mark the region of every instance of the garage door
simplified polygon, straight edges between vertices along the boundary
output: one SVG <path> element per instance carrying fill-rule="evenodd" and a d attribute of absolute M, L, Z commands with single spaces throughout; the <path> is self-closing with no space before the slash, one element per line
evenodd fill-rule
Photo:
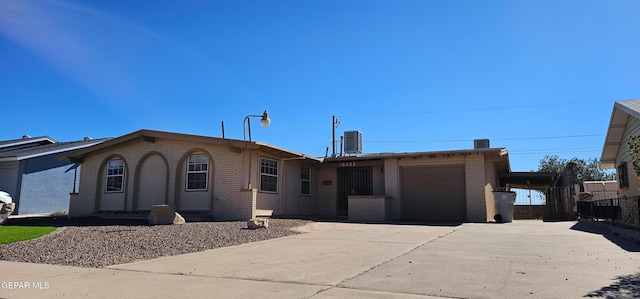
<path fill-rule="evenodd" d="M 450 165 L 446 166 L 414 167 L 401 167 L 401 183 L 403 214 L 403 220 L 438 221 L 466 221 L 466 213 L 465 176 L 464 165 Z"/>

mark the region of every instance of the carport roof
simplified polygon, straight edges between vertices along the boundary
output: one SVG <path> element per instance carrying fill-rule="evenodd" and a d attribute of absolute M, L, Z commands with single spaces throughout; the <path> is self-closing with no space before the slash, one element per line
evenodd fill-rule
<path fill-rule="evenodd" d="M 535 189 L 546 188 L 555 186 L 555 182 L 558 178 L 560 174 L 552 172 L 513 172 L 509 173 L 499 173 L 498 176 L 500 180 L 500 185 L 505 186 L 509 185 L 511 188 L 530 189 Z"/>
<path fill-rule="evenodd" d="M 608 169 L 615 168 L 615 164 L 617 155 L 622 142 L 623 136 L 630 117 L 640 119 L 640 100 L 629 100 L 625 101 L 619 101 L 614 103 L 614 105 L 603 148 L 600 160 L 600 169 Z"/>

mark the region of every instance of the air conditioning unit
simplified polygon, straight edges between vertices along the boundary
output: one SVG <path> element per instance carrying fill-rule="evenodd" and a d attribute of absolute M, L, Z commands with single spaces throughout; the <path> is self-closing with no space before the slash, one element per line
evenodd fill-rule
<path fill-rule="evenodd" d="M 475 139 L 474 142 L 474 149 L 485 149 L 490 148 L 490 146 L 489 139 Z"/>
<path fill-rule="evenodd" d="M 362 154 L 362 133 L 359 131 L 345 131 L 344 134 L 344 152 L 347 154 Z"/>

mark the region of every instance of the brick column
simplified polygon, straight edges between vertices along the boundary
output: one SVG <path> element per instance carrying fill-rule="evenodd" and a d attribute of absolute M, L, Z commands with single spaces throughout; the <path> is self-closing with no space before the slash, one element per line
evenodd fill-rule
<path fill-rule="evenodd" d="M 391 219 L 396 220 L 402 220 L 402 210 L 401 201 L 399 197 L 399 176 L 398 159 L 384 159 L 385 195 L 392 198 L 391 205 Z"/>
<path fill-rule="evenodd" d="M 215 203 L 214 212 L 214 216 L 216 220 L 240 221 L 244 221 L 255 218 L 256 214 L 256 205 L 257 189 L 243 189 L 233 198 L 217 199 Z"/>
<path fill-rule="evenodd" d="M 484 155 L 480 154 L 473 154 L 465 157 L 465 168 L 466 196 L 467 220 L 474 222 L 487 222 L 486 210 L 485 193 L 484 187 L 485 183 Z"/>

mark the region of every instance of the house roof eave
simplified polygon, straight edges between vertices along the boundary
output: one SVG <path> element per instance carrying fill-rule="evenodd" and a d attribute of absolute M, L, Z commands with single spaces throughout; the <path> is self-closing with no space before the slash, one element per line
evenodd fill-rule
<path fill-rule="evenodd" d="M 447 156 L 458 155 L 481 154 L 495 154 L 501 157 L 508 156 L 508 150 L 505 148 L 488 148 L 484 149 L 475 149 L 455 150 L 441 151 L 419 152 L 408 152 L 392 153 L 394 152 L 381 153 L 367 154 L 356 156 L 330 157 L 324 158 L 324 161 L 328 162 L 337 161 L 365 160 L 395 158 L 412 158 L 426 156 L 438 156 L 442 155 Z"/>
<path fill-rule="evenodd" d="M 318 158 L 313 158 L 308 156 L 264 143 L 206 136 L 177 133 L 143 129 L 118 137 L 109 140 L 96 145 L 74 151 L 64 157 L 73 161 L 82 161 L 87 154 L 119 145 L 126 142 L 137 139 L 141 139 L 152 143 L 156 141 L 156 138 L 170 139 L 225 146 L 231 151 L 239 153 L 245 149 L 258 150 L 262 150 L 266 152 L 270 152 L 287 157 L 303 157 L 316 160 Z"/>

